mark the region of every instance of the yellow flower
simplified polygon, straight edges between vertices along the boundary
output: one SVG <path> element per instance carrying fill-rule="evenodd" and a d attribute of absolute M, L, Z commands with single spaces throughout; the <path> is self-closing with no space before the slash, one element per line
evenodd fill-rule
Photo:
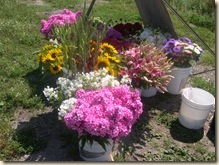
<path fill-rule="evenodd" d="M 116 74 L 115 70 L 113 68 L 107 67 L 106 68 L 108 71 L 110 75 L 115 76 Z"/>
<path fill-rule="evenodd" d="M 60 65 L 63 65 L 63 56 L 59 56 L 58 58 L 58 62 L 56 62 Z"/>
<path fill-rule="evenodd" d="M 117 54 L 118 54 L 118 53 L 114 46 L 111 45 L 107 43 L 102 43 L 100 46 L 101 50 L 105 53 L 107 53 L 111 56 L 113 56 Z"/>
<path fill-rule="evenodd" d="M 56 74 L 60 72 L 62 68 L 60 65 L 54 65 L 56 66 L 50 65 L 50 67 L 49 68 L 52 74 Z"/>
<path fill-rule="evenodd" d="M 57 58 L 61 55 L 62 51 L 59 49 L 52 49 L 48 52 L 47 57 L 47 59 L 51 61 L 56 61 Z"/>
<path fill-rule="evenodd" d="M 110 60 L 109 62 L 108 58 L 100 56 L 98 56 L 98 58 L 95 67 L 94 65 L 94 70 L 97 70 L 101 68 L 105 68 L 110 67 Z"/>
<path fill-rule="evenodd" d="M 104 53 L 103 56 L 104 56 L 112 61 L 116 62 L 117 63 L 121 62 L 120 61 L 120 60 L 116 55 L 112 56 L 111 57 L 108 53 Z"/>

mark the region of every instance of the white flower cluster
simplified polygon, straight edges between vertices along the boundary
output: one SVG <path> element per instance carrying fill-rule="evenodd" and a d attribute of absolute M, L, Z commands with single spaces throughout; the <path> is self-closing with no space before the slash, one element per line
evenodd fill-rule
<path fill-rule="evenodd" d="M 184 50 L 187 50 L 195 52 L 197 55 L 201 54 L 203 51 L 203 49 L 195 43 L 194 42 L 192 46 L 191 44 L 189 45 L 184 47 Z"/>
<path fill-rule="evenodd" d="M 131 78 L 129 78 L 129 76 L 127 74 L 123 76 L 120 82 L 122 85 L 126 85 L 124 84 L 131 86 Z"/>
<path fill-rule="evenodd" d="M 167 41 L 167 39 L 171 37 L 172 36 L 168 33 L 163 34 L 159 31 L 157 31 L 157 32 L 153 30 L 153 29 L 149 27 L 150 28 L 144 28 L 144 31 L 140 34 L 139 38 L 142 40 L 149 41 L 147 42 L 154 43 L 156 47 L 158 47 L 162 46 L 163 43 Z"/>
<path fill-rule="evenodd" d="M 48 101 L 57 100 L 58 100 L 58 92 L 57 88 L 53 88 L 48 86 L 45 88 L 44 88 L 43 92 Z"/>
<path fill-rule="evenodd" d="M 59 120 L 63 120 L 64 116 L 73 109 L 74 109 L 76 101 L 76 99 L 72 97 L 73 98 L 71 98 L 67 100 L 65 100 L 63 101 L 58 109 L 58 118 Z"/>
<path fill-rule="evenodd" d="M 116 77 L 109 75 L 107 70 L 105 69 L 107 68 L 102 68 L 97 71 L 93 71 L 88 73 L 77 74 L 76 79 L 75 78 L 74 82 L 78 82 L 82 83 L 82 87 L 84 90 L 95 89 L 95 90 L 98 89 L 105 87 L 110 87 L 119 86 L 120 84 Z"/>
<path fill-rule="evenodd" d="M 94 71 L 87 73 L 77 73 L 74 80 L 70 80 L 67 78 L 59 77 L 57 83 L 57 85 L 59 85 L 62 92 L 65 98 L 70 98 L 74 96 L 76 91 L 79 89 L 89 90 L 92 89 L 94 90 L 99 89 L 105 87 L 112 87 L 119 86 L 120 84 L 118 80 L 113 76 L 109 75 L 107 70 L 105 68 L 101 69 L 97 70 L 99 71 Z"/>
<path fill-rule="evenodd" d="M 43 92 L 46 98 L 50 101 L 54 99 L 58 100 L 58 92 L 60 91 L 66 100 L 62 101 L 62 102 L 58 110 L 59 119 L 62 120 L 64 116 L 68 113 L 69 110 L 73 109 L 76 102 L 76 99 L 74 98 L 75 94 L 78 89 L 91 90 L 91 89 L 95 90 L 100 89 L 106 87 L 113 87 L 122 85 L 126 84 L 129 85 L 131 84 L 131 80 L 128 76 L 128 75 L 123 76 L 121 80 L 121 85 L 120 83 L 116 78 L 116 77 L 109 75 L 107 70 L 105 68 L 101 69 L 97 70 L 99 71 L 94 71 L 87 73 L 78 73 L 75 77 L 75 79 L 71 80 L 67 78 L 59 77 L 56 83 L 57 83 L 58 87 L 55 89 L 48 86 L 44 90 Z"/>

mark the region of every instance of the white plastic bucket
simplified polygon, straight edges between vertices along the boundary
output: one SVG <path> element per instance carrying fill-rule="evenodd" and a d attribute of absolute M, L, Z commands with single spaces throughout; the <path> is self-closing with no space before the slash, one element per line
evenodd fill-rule
<path fill-rule="evenodd" d="M 182 90 L 185 86 L 190 74 L 191 74 L 192 70 L 192 67 L 185 68 L 181 68 L 175 67 L 174 68 L 171 73 L 172 77 L 173 76 L 175 77 L 171 79 L 171 80 L 167 85 L 167 89 L 169 93 L 174 94 L 180 94 L 181 88 Z"/>
<path fill-rule="evenodd" d="M 154 87 L 151 87 L 147 89 L 142 88 L 141 95 L 143 97 L 151 97 L 156 95 L 157 91 L 158 90 Z"/>
<path fill-rule="evenodd" d="M 81 158 L 86 161 L 108 161 L 110 159 L 110 155 L 112 152 L 113 145 L 113 141 L 112 139 L 108 139 L 108 140 L 110 144 L 108 145 L 106 145 L 106 152 L 99 143 L 95 141 L 94 140 L 92 145 L 91 145 L 87 142 L 86 142 L 84 147 L 81 151 L 81 141 L 79 141 L 79 153 Z"/>
<path fill-rule="evenodd" d="M 215 99 L 213 95 L 206 91 L 198 88 L 184 88 L 182 91 L 182 101 L 179 114 L 179 122 L 185 127 L 191 129 L 199 129 L 203 127 L 211 110 L 214 108 L 215 103 Z"/>

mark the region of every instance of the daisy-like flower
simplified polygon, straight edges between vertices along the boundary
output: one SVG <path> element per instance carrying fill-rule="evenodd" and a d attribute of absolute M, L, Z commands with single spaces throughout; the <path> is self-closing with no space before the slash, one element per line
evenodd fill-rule
<path fill-rule="evenodd" d="M 49 60 L 53 62 L 55 62 L 58 57 L 59 57 L 62 52 L 60 49 L 52 49 L 49 51 L 48 52 L 47 56 L 48 60 Z"/>
<path fill-rule="evenodd" d="M 105 68 L 109 67 L 110 69 L 110 62 L 108 58 L 100 56 L 98 56 L 98 58 L 95 67 L 94 65 L 94 70 L 97 70 L 101 68 Z"/>
<path fill-rule="evenodd" d="M 54 65 L 56 66 L 50 65 L 50 67 L 49 68 L 52 74 L 56 74 L 60 72 L 62 68 L 60 65 Z"/>
<path fill-rule="evenodd" d="M 114 46 L 111 45 L 107 43 L 102 43 L 100 46 L 100 47 L 103 53 L 104 52 L 105 53 L 106 52 L 112 56 L 113 56 L 117 54 L 118 54 L 118 53 Z"/>

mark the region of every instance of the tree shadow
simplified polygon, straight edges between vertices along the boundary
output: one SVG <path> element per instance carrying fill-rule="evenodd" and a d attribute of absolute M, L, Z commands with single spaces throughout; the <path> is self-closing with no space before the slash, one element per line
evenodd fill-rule
<path fill-rule="evenodd" d="M 178 118 L 174 120 L 173 120 L 170 125 L 170 133 L 173 139 L 174 139 L 181 142 L 188 143 L 194 143 L 202 139 L 204 135 L 204 129 L 202 128 L 197 130 L 189 129 L 181 125 L 178 119 Z"/>
<path fill-rule="evenodd" d="M 58 120 L 58 113 L 56 109 L 51 112 L 45 113 L 32 118 L 27 122 L 20 122 L 16 130 L 16 137 L 21 146 L 27 153 L 21 157 L 23 161 L 76 161 L 81 160 L 79 155 L 78 148 L 78 138 L 77 134 L 73 131 L 68 129 L 62 121 Z"/>

